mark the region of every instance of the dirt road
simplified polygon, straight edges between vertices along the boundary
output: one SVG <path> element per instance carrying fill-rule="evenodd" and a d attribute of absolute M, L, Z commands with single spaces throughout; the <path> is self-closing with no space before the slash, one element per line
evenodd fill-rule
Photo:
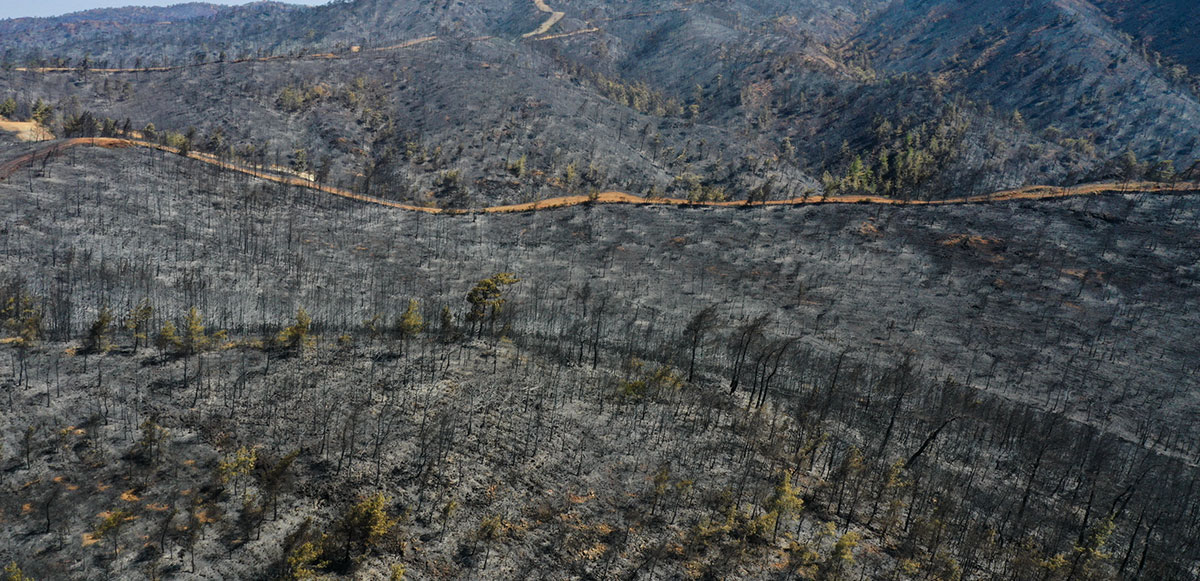
<path fill-rule="evenodd" d="M 565 12 L 554 11 L 551 7 L 546 4 L 544 0 L 534 0 L 535 7 L 542 12 L 550 14 L 549 18 L 545 21 L 536 29 L 527 33 L 523 34 L 523 38 L 528 38 L 545 34 L 565 16 Z"/>
<path fill-rule="evenodd" d="M 812 196 L 750 204 L 744 201 L 718 202 L 693 202 L 677 198 L 647 198 L 624 192 L 610 191 L 591 196 L 580 195 L 559 197 L 528 203 L 496 206 L 467 210 L 448 210 L 400 203 L 357 193 L 290 175 L 262 170 L 221 160 L 209 154 L 189 151 L 189 158 L 261 179 L 314 190 L 349 199 L 404 210 L 431 213 L 451 213 L 474 212 L 497 213 L 532 211 L 594 203 L 599 204 L 669 205 L 692 206 L 734 207 L 821 204 L 947 205 L 952 204 L 985 203 L 1015 200 L 1040 200 L 1078 196 L 1136 192 L 1164 193 L 1200 191 L 1200 183 L 1184 182 L 1174 184 L 1158 182 L 1094 183 L 1068 187 L 1034 186 L 982 195 L 931 201 L 905 201 L 877 196 Z M 115 148 L 140 147 L 178 154 L 175 148 L 136 139 L 108 138 L 73 138 L 48 143 L 39 149 L 0 164 L 0 181 L 7 179 L 22 168 L 54 157 L 66 149 L 84 146 Z"/>

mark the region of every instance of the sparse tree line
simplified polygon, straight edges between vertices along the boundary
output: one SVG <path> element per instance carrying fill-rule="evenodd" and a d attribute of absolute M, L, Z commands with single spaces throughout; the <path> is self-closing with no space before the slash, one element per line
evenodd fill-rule
<path fill-rule="evenodd" d="M 19 121 L 33 121 L 47 126 L 54 118 L 55 111 L 53 106 L 39 98 L 33 101 L 19 101 L 11 96 L 0 102 L 0 116 Z"/>
<path fill-rule="evenodd" d="M 870 147 L 864 150 L 854 149 L 844 141 L 822 175 L 823 190 L 829 195 L 864 194 L 913 199 L 925 197 L 942 186 L 937 183 L 943 176 L 944 168 L 962 158 L 971 148 L 972 124 L 978 125 L 980 113 L 974 103 L 959 98 L 943 104 L 934 119 L 919 121 L 912 117 L 896 118 L 879 116 L 874 120 Z M 1140 162 L 1132 151 L 1126 150 L 1106 160 L 1097 159 L 1087 168 L 1079 167 L 1062 185 L 1104 180 L 1133 181 L 1142 179 L 1169 183 L 1200 177 L 1200 159 L 1191 161 L 1188 168 L 1177 170 L 1173 159 L 1163 159 Z M 1093 135 L 1069 136 L 1053 125 L 1041 132 L 1041 142 L 1026 143 L 1023 147 L 1024 155 L 1034 160 L 1046 154 L 1047 143 L 1094 158 L 1098 156 Z M 996 123 L 1018 134 L 1025 129 L 1025 119 L 1018 110 Z M 992 149 L 1008 145 L 990 141 Z"/>
<path fill-rule="evenodd" d="M 823 177 L 825 191 L 835 195 L 844 193 L 855 194 L 878 194 L 888 196 L 912 196 L 932 177 L 938 172 L 938 168 L 963 148 L 962 142 L 971 121 L 958 104 L 947 104 L 937 119 L 925 122 L 916 127 L 906 127 L 903 121 L 898 127 L 886 118 L 875 119 L 875 134 L 878 147 L 864 158 L 862 154 L 852 154 L 847 143 L 843 144 L 840 159 L 849 161 L 843 176 L 838 179 L 826 172 Z"/>
<path fill-rule="evenodd" d="M 163 354 L 191 356 L 208 351 L 245 347 L 282 350 L 297 353 L 316 347 L 318 337 L 312 318 L 302 306 L 296 310 L 294 319 L 282 325 L 280 331 L 258 338 L 232 340 L 227 330 L 209 330 L 199 309 L 192 307 L 179 318 L 162 316 L 146 298 L 123 313 L 117 313 L 107 306 L 102 306 L 79 340 L 81 351 L 89 355 L 123 351 L 135 355 L 140 349 L 152 347 Z M 441 341 L 511 333 L 511 321 L 504 308 L 508 299 L 506 289 L 521 281 L 511 273 L 502 272 L 478 281 L 464 296 L 465 312 L 445 304 L 441 307 L 436 326 L 427 326 L 419 300 L 410 298 L 403 310 L 390 317 L 382 314 L 366 319 L 356 331 L 361 337 L 372 340 L 395 339 L 407 341 L 432 330 Z M 0 329 L 10 343 L 26 348 L 34 348 L 47 337 L 44 323 L 47 309 L 55 310 L 48 298 L 30 294 L 21 278 L 12 278 L 0 287 Z M 350 345 L 356 338 L 344 331 L 334 339 L 338 345 Z M 60 342 L 68 337 L 57 336 Z"/>
<path fill-rule="evenodd" d="M 584 65 L 562 60 L 560 62 L 569 74 L 596 87 L 601 94 L 618 104 L 632 108 L 636 111 L 657 117 L 683 117 L 688 110 L 678 99 L 666 95 L 642 82 L 626 82 L 618 78 L 609 77 Z M 693 118 L 698 113 L 692 112 Z"/>

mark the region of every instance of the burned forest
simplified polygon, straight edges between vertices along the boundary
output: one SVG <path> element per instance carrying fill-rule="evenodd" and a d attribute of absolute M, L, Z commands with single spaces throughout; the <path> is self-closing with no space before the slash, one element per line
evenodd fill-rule
<path fill-rule="evenodd" d="M 1122 2 L 835 1 L 415 3 L 379 0 L 341 0 L 312 8 L 271 2 L 98 10 L 60 17 L 0 19 L 0 580 L 319 579 L 410 580 L 492 579 L 1021 581 L 1188 580 L 1200 577 L 1200 136 L 1196 50 L 1167 20 L 1196 11 L 1153 0 Z"/>

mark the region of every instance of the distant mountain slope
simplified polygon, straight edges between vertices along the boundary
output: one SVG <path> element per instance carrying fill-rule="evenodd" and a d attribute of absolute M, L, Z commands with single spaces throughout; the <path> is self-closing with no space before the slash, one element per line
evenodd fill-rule
<path fill-rule="evenodd" d="M 193 58 L 196 54 L 211 50 L 214 54 L 228 47 L 243 47 L 234 40 L 242 37 L 259 47 L 266 30 L 275 29 L 281 18 L 300 7 L 276 2 L 263 1 L 240 6 L 224 6 L 200 3 L 192 3 L 166 7 L 135 7 L 86 11 L 53 18 L 28 18 L 0 21 L 0 52 L 7 60 L 20 62 L 65 59 L 101 62 L 115 66 L 132 66 L 136 58 L 148 63 Z"/>
<path fill-rule="evenodd" d="M 217 15 L 230 7 L 211 4 L 194 2 L 164 7 L 142 7 L 108 8 L 83 11 L 50 18 L 30 18 L 0 19 L 0 45 L 6 56 L 16 52 L 19 47 L 38 47 L 39 51 L 69 51 L 71 46 L 87 46 L 101 49 L 105 39 L 113 40 L 112 35 L 118 35 L 118 39 L 143 34 L 156 27 Z"/>
<path fill-rule="evenodd" d="M 1156 167 L 1186 169 L 1200 158 L 1200 103 L 1186 76 L 1140 49 L 1139 40 L 1117 28 L 1136 20 L 1157 31 L 1158 15 L 1175 13 L 1161 0 L 1094 4 L 1081 0 L 836 0 L 703 2 L 567 0 L 549 2 L 563 17 L 533 36 L 549 16 L 530 1 L 438 2 L 361 0 L 311 7 L 259 3 L 171 23 L 133 26 L 119 34 L 0 35 L 4 67 L 53 66 L 79 69 L 41 75 L 20 72 L 0 73 L 0 95 L 21 96 L 26 114 L 39 97 L 52 105 L 56 126 L 83 112 L 184 134 L 221 136 L 195 145 L 264 153 L 277 162 L 312 166 L 328 158 L 330 178 L 383 195 L 438 202 L 480 196 L 497 203 L 605 188 L 701 197 L 777 197 L 820 191 L 928 198 L 974 194 L 1035 183 L 1061 184 L 1146 173 Z M 98 73 L 84 68 L 189 67 L 156 72 Z M 1180 38 L 1180 56 L 1200 44 Z M 278 58 L 268 63 L 235 62 L 254 58 Z"/>
<path fill-rule="evenodd" d="M 230 7 L 202 2 L 190 2 L 164 6 L 129 6 L 117 8 L 100 8 L 75 12 L 54 17 L 5 19 L 0 22 L 7 25 L 15 25 L 12 29 L 28 28 L 33 26 L 78 23 L 143 24 L 167 22 L 177 22 L 199 17 L 212 16 Z"/>
<path fill-rule="evenodd" d="M 1017 111 L 1039 132 L 1052 126 L 1065 131 L 1068 137 L 1089 139 L 1109 156 L 1128 148 L 1154 158 L 1189 159 L 1200 157 L 1200 142 L 1193 127 L 1200 118 L 1200 101 L 1187 87 L 1169 82 L 1112 28 L 1102 12 L 1086 2 L 1059 0 L 1020 2 L 910 0 L 894 4 L 877 18 L 858 38 L 874 53 L 876 66 L 894 74 L 914 73 L 931 75 L 950 87 L 1008 112 Z"/>
<path fill-rule="evenodd" d="M 1195 42 L 1200 33 L 1200 4 L 1192 0 L 1093 0 L 1094 4 L 1113 20 L 1117 28 L 1148 44 L 1150 48 L 1184 65 L 1194 73 L 1200 72 L 1200 43 Z"/>

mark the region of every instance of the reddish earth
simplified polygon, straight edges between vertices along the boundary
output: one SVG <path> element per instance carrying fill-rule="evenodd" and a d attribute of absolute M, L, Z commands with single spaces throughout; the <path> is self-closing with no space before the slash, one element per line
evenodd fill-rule
<path fill-rule="evenodd" d="M 36 122 L 30 121 L 24 122 L 12 121 L 0 116 L 0 131 L 14 133 L 20 141 L 45 141 L 53 138 L 49 131 Z"/>

